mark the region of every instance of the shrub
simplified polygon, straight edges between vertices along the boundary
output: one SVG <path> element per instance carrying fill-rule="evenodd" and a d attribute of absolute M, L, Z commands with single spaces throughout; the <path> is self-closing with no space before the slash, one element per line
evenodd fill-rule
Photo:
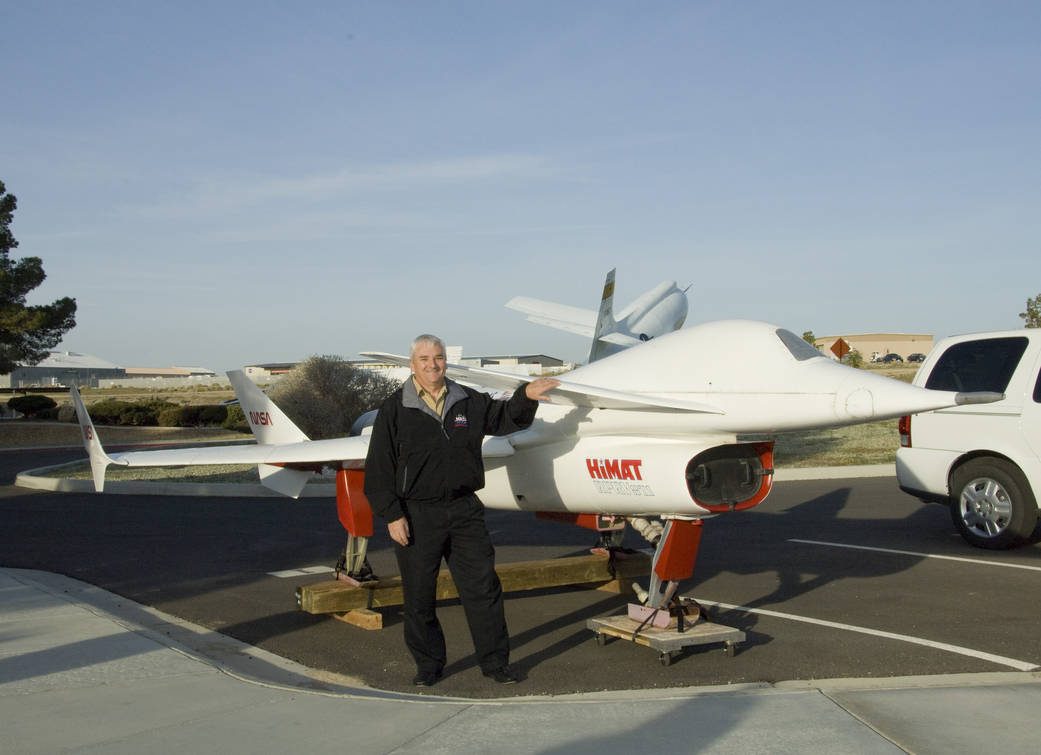
<path fill-rule="evenodd" d="M 105 399 L 90 406 L 88 410 L 94 424 L 111 425 L 119 425 L 121 414 L 134 405 L 128 402 L 112 399 Z"/>
<path fill-rule="evenodd" d="M 171 406 L 160 410 L 157 416 L 157 421 L 160 426 L 167 427 L 174 427 L 179 426 L 180 411 L 181 407 L 177 406 Z"/>
<path fill-rule="evenodd" d="M 355 419 L 365 412 L 376 407 L 397 388 L 398 384 L 371 371 L 354 368 L 339 356 L 312 356 L 295 367 L 268 392 L 269 396 L 309 438 L 316 439 L 331 438 L 346 435 Z"/>
<path fill-rule="evenodd" d="M 175 427 L 221 426 L 227 418 L 228 411 L 226 407 L 218 405 L 186 405 L 164 407 L 158 414 L 158 420 L 161 425 Z"/>
<path fill-rule="evenodd" d="M 130 426 L 154 426 L 158 424 L 158 411 L 154 408 L 139 404 L 132 404 L 119 414 L 119 424 Z"/>
<path fill-rule="evenodd" d="M 863 355 L 857 350 L 853 350 L 848 353 L 842 358 L 842 362 L 854 368 L 861 368 L 864 363 Z"/>
<path fill-rule="evenodd" d="M 221 426 L 227 417 L 228 412 L 227 407 L 219 405 L 205 405 L 200 407 L 198 418 L 199 423 L 206 426 Z"/>
<path fill-rule="evenodd" d="M 44 410 L 56 408 L 57 403 L 48 396 L 36 394 L 12 397 L 7 403 L 9 408 L 22 414 L 29 419 Z"/>
<path fill-rule="evenodd" d="M 229 430 L 247 433 L 251 432 L 248 424 L 246 420 L 244 412 L 238 404 L 226 407 L 226 418 L 222 423 L 222 427 Z"/>
<path fill-rule="evenodd" d="M 58 408 L 57 417 L 58 421 L 66 423 L 74 423 L 78 422 L 78 418 L 74 406 L 70 404 L 64 404 Z"/>

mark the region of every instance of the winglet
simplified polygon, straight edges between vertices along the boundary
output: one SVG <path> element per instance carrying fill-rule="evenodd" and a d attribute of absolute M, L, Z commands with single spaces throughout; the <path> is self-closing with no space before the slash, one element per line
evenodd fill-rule
<path fill-rule="evenodd" d="M 616 325 L 613 315 L 613 299 L 615 284 L 615 277 L 616 269 L 612 268 L 607 274 L 603 289 L 601 301 L 592 339 L 591 347 L 587 363 L 591 363 L 611 353 L 604 348 L 605 341 L 601 341 L 603 334 L 616 330 Z"/>
<path fill-rule="evenodd" d="M 70 393 L 81 429 L 84 443 L 90 462 L 94 484 L 96 492 L 103 492 L 106 468 L 112 461 L 105 452 L 101 444 L 96 431 L 78 391 L 75 386 L 70 386 Z"/>

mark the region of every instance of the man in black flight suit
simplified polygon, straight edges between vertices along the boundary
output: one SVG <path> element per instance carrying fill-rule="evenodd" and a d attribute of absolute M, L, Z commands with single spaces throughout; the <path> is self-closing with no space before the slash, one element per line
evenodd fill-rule
<path fill-rule="evenodd" d="M 485 676 L 505 685 L 519 680 L 508 664 L 509 646 L 501 586 L 494 567 L 494 550 L 484 522 L 483 505 L 474 493 L 485 485 L 481 448 L 484 435 L 506 435 L 531 425 L 539 402 L 559 381 L 547 377 L 520 386 L 509 400 L 498 400 L 445 378 L 445 344 L 435 336 L 424 334 L 414 339 L 410 353 L 411 377 L 379 408 L 368 450 L 364 489 L 374 511 L 388 523 L 388 531 L 394 543 L 404 591 L 404 640 L 417 665 L 416 686 L 431 686 L 441 678 L 446 660 L 445 638 L 435 612 L 436 581 L 442 558 L 446 559 L 466 614 L 479 665 Z"/>

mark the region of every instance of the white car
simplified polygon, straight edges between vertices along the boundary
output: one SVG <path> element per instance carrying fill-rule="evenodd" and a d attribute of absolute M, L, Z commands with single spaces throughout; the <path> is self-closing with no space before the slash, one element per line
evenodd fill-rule
<path fill-rule="evenodd" d="M 954 523 L 963 537 L 974 546 L 992 549 L 1011 548 L 1031 540 L 1039 523 L 1038 497 L 1041 486 L 1041 328 L 952 336 L 934 346 L 912 381 L 915 385 L 944 390 L 997 392 L 1005 396 L 995 403 L 961 406 L 900 419 L 901 448 L 897 452 L 896 469 L 900 489 L 925 501 L 949 504 Z"/>

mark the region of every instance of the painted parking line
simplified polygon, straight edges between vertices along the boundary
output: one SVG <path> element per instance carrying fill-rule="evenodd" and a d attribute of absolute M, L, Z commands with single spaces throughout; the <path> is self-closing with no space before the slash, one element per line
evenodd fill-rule
<path fill-rule="evenodd" d="M 696 597 L 697 602 L 702 605 L 731 610 L 735 610 L 821 626 L 845 631 L 849 631 L 909 643 L 979 659 L 1005 666 L 1021 671 L 1035 671 L 1041 667 L 1036 664 L 949 644 L 916 637 L 863 627 L 758 608 L 718 602 Z"/>
<path fill-rule="evenodd" d="M 923 558 L 929 558 L 1009 568 L 1014 568 L 1037 571 L 1041 571 L 1041 566 L 1034 566 L 962 557 L 923 553 L 910 551 L 830 542 L 800 539 L 789 539 L 788 542 L 870 551 L 902 555 L 908 555 Z"/>
<path fill-rule="evenodd" d="M 297 569 L 286 570 L 273 572 L 269 572 L 268 575 L 279 578 L 286 578 L 326 573 L 331 573 L 335 571 L 334 567 L 322 566 L 310 566 Z"/>

